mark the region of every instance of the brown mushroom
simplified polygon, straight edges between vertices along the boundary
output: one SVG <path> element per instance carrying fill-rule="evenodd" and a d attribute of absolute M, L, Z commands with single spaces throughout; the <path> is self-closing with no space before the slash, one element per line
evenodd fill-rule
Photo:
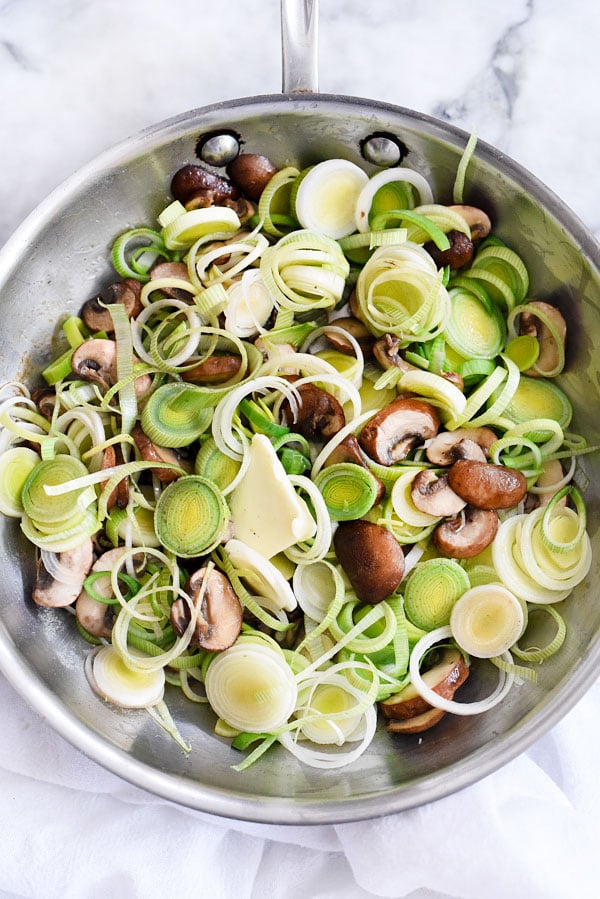
<path fill-rule="evenodd" d="M 345 437 L 332 451 L 323 464 L 324 467 L 340 463 L 353 463 L 369 470 L 362 453 L 358 441 L 354 435 L 350 434 Z M 374 505 L 376 505 L 382 501 L 385 495 L 386 490 L 386 486 L 380 479 L 373 475 L 378 485 L 378 490 L 375 498 Z"/>
<path fill-rule="evenodd" d="M 451 488 L 470 505 L 485 510 L 513 508 L 524 498 L 527 491 L 527 481 L 520 471 L 500 465 L 473 460 L 462 459 L 455 462 L 449 470 L 448 479 Z"/>
<path fill-rule="evenodd" d="M 424 683 L 442 698 L 452 699 L 456 691 L 468 677 L 470 669 L 466 663 L 462 654 L 457 648 L 447 647 L 442 650 L 439 660 L 422 675 Z M 417 691 L 411 682 L 400 691 L 379 703 L 379 707 L 386 718 L 404 720 L 419 716 L 433 708 Z"/>
<path fill-rule="evenodd" d="M 206 198 L 208 205 L 220 205 L 226 199 L 236 199 L 239 194 L 236 186 L 226 179 L 196 164 L 189 164 L 179 169 L 172 178 L 170 187 L 173 197 L 184 205 L 194 198 L 200 196 Z"/>
<path fill-rule="evenodd" d="M 242 606 L 229 580 L 223 573 L 216 569 L 209 571 L 203 567 L 190 576 L 187 586 L 187 591 L 196 613 L 196 625 L 189 644 L 210 651 L 219 651 L 227 649 L 234 643 L 241 630 L 242 622 Z M 191 620 L 191 611 L 190 604 L 180 597 L 172 605 L 170 615 L 171 623 L 176 633 L 180 636 L 184 633 Z"/>
<path fill-rule="evenodd" d="M 422 713 L 411 718 L 402 720 L 396 719 L 389 719 L 386 724 L 386 730 L 391 733 L 399 733 L 412 734 L 421 733 L 436 725 L 446 714 L 444 710 L 432 707 L 429 707 L 429 709 Z"/>
<path fill-rule="evenodd" d="M 482 210 L 476 207 L 465 205 L 452 205 L 448 208 L 459 213 L 469 226 L 471 231 L 471 240 L 476 241 L 480 240 L 488 236 L 491 230 L 491 222 L 489 216 Z"/>
<path fill-rule="evenodd" d="M 562 480 L 564 476 L 564 472 L 560 460 L 555 459 L 544 462 L 542 468 L 542 472 L 535 481 L 535 488 L 546 488 L 543 492 L 532 494 L 535 498 L 535 505 L 540 506 L 544 506 L 548 504 L 559 488 L 551 489 L 554 485 L 558 485 Z M 567 497 L 563 497 L 557 504 L 564 506 L 567 504 Z"/>
<path fill-rule="evenodd" d="M 176 451 L 170 448 L 160 446 L 152 442 L 138 422 L 132 430 L 132 436 L 142 459 L 149 462 L 155 462 L 171 464 L 175 468 L 158 468 L 153 471 L 161 483 L 166 484 L 180 477 L 182 468 L 186 471 L 191 471 L 191 467 L 187 461 L 182 459 Z"/>
<path fill-rule="evenodd" d="M 472 558 L 478 555 L 491 544 L 498 530 L 499 520 L 496 511 L 478 509 L 467 505 L 464 510 L 456 517 L 446 519 L 437 526 L 432 535 L 432 541 L 439 553 L 446 557 L 459 559 Z"/>
<path fill-rule="evenodd" d="M 225 382 L 237 375 L 241 367 L 241 357 L 233 355 L 212 355 L 186 370 L 181 375 L 183 380 L 194 383 L 216 384 Z"/>
<path fill-rule="evenodd" d="M 452 229 L 446 235 L 450 243 L 450 248 L 441 251 L 433 241 L 429 241 L 424 244 L 424 248 L 432 258 L 438 268 L 443 268 L 449 266 L 451 270 L 456 270 L 461 268 L 468 264 L 472 259 L 474 252 L 474 247 L 473 242 L 469 236 L 462 231 Z"/>
<path fill-rule="evenodd" d="M 390 334 L 386 334 L 374 343 L 373 348 L 373 354 L 383 369 L 386 370 L 396 366 L 404 371 L 415 370 L 416 367 L 407 362 L 400 354 L 400 341 L 398 337 Z"/>
<path fill-rule="evenodd" d="M 127 507 L 129 500 L 129 481 L 127 477 L 123 477 L 118 483 L 110 495 L 107 502 L 107 507 L 109 511 L 115 507 L 122 509 Z M 104 450 L 101 467 L 101 470 L 109 469 L 117 465 L 121 465 L 124 461 L 122 452 L 120 446 L 110 445 Z M 107 481 L 101 483 L 102 490 L 106 486 Z"/>
<path fill-rule="evenodd" d="M 136 279 L 128 278 L 109 286 L 105 292 L 105 298 L 101 295 L 96 295 L 85 302 L 81 310 L 81 318 L 88 329 L 93 333 L 103 331 L 108 334 L 114 333 L 114 325 L 112 317 L 107 305 L 116 304 L 122 304 L 129 318 L 135 318 L 142 308 L 140 299 L 141 285 Z"/>
<path fill-rule="evenodd" d="M 330 329 L 333 328 L 339 328 L 348 333 L 355 338 L 361 349 L 365 358 L 370 358 L 373 354 L 373 348 L 375 340 L 364 323 L 358 319 L 352 316 L 348 316 L 331 320 L 329 327 L 324 330 L 324 335 L 336 349 L 343 353 L 350 355 L 354 355 L 354 349 L 349 340 L 345 338 L 345 335 Z"/>
<path fill-rule="evenodd" d="M 528 310 L 532 307 L 539 309 L 552 322 L 560 340 L 560 348 L 547 325 L 532 312 L 522 311 L 520 318 L 519 331 L 522 335 L 526 334 L 534 336 L 540 345 L 539 355 L 533 367 L 525 371 L 525 374 L 534 377 L 543 377 L 547 373 L 555 371 L 559 365 L 561 354 L 564 350 L 567 330 L 565 319 L 557 308 L 545 302 L 539 301 L 531 301 L 524 307 Z"/>
<path fill-rule="evenodd" d="M 71 361 L 72 371 L 80 378 L 98 383 L 106 391 L 118 381 L 117 362 L 117 349 L 115 341 L 103 338 L 96 338 L 86 341 L 74 350 Z M 135 381 L 135 390 L 138 397 L 142 396 L 150 389 L 152 381 L 149 375 L 140 375 Z M 134 356 L 134 362 L 139 361 Z"/>
<path fill-rule="evenodd" d="M 465 507 L 466 502 L 453 491 L 449 485 L 447 472 L 439 476 L 432 469 L 426 469 L 419 472 L 412 481 L 411 490 L 411 497 L 415 507 L 421 511 L 434 516 L 445 517 L 456 515 Z"/>
<path fill-rule="evenodd" d="M 79 623 L 86 631 L 96 637 L 109 638 L 111 634 L 114 617 L 113 606 L 95 599 L 83 588 L 77 598 L 75 605 L 76 616 Z M 113 570 L 119 567 L 123 556 L 126 551 L 124 547 L 117 547 L 103 553 L 94 563 L 91 568 L 92 573 L 106 572 L 106 575 L 97 577 L 94 582 L 94 590 L 98 595 L 108 599 L 113 596 L 113 590 L 111 582 L 111 574 Z"/>
<path fill-rule="evenodd" d="M 442 466 L 448 466 L 459 459 L 468 458 L 486 461 L 491 446 L 498 438 L 494 431 L 485 427 L 478 428 L 460 428 L 453 431 L 445 431 L 438 434 L 431 440 L 426 449 L 427 458 L 435 465 Z M 473 444 L 480 448 L 480 454 L 474 449 Z"/>
<path fill-rule="evenodd" d="M 362 430 L 359 439 L 360 445 L 370 458 L 383 465 L 389 466 L 407 457 L 412 449 L 433 437 L 437 433 L 440 422 L 438 414 L 434 407 L 421 400 L 401 397 L 386 406 L 372 417 Z"/>
<path fill-rule="evenodd" d="M 189 278 L 188 268 L 186 264 L 182 262 L 161 262 L 153 266 L 150 272 L 150 281 L 166 278 L 176 278 L 181 281 L 185 281 L 189 283 L 189 290 L 179 287 L 173 287 L 165 286 L 161 287 L 161 291 L 165 296 L 181 300 L 185 302 L 189 301 L 195 289 Z"/>
<path fill-rule="evenodd" d="M 333 542 L 336 555 L 350 581 L 357 596 L 362 601 L 373 604 L 380 602 L 393 593 L 400 583 L 404 574 L 405 562 L 401 546 L 391 533 L 382 526 L 364 520 L 342 521 L 336 529 Z"/>
<path fill-rule="evenodd" d="M 57 398 L 55 387 L 43 387 L 37 389 L 32 392 L 32 399 L 36 405 L 39 411 L 48 421 L 52 421 Z"/>
<path fill-rule="evenodd" d="M 278 170 L 267 157 L 256 154 L 240 154 L 227 165 L 226 172 L 231 180 L 245 196 L 254 201 L 258 201 L 265 187 Z"/>
<path fill-rule="evenodd" d="M 232 209 L 237 215 L 241 225 L 245 224 L 255 215 L 256 210 L 253 204 L 247 199 L 241 197 L 237 199 L 226 199 L 222 205 Z"/>
<path fill-rule="evenodd" d="M 56 562 L 60 569 L 60 579 L 55 578 L 46 568 L 41 557 L 37 560 L 32 597 L 35 603 L 40 606 L 49 607 L 64 607 L 70 605 L 75 601 L 81 590 L 85 579 L 90 570 L 93 560 L 93 546 L 92 539 L 88 538 L 72 549 L 55 554 Z"/>
<path fill-rule="evenodd" d="M 345 424 L 345 416 L 342 406 L 334 396 L 311 383 L 296 388 L 299 395 L 298 409 L 294 413 L 287 398 L 282 404 L 281 409 L 282 422 L 309 439 L 329 438 L 335 435 Z"/>

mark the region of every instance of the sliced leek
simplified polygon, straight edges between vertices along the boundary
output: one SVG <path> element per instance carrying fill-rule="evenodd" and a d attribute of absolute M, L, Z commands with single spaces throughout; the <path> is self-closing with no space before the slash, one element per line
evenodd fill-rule
<path fill-rule="evenodd" d="M 320 233 L 337 240 L 350 234 L 356 230 L 355 209 L 359 194 L 369 179 L 366 173 L 351 161 L 340 159 L 330 159 L 313 166 L 302 179 L 295 197 L 295 207 L 296 215 L 302 227 Z"/>
<path fill-rule="evenodd" d="M 457 601 L 452 609 L 449 622 L 454 640 L 467 654 L 480 658 L 491 658 L 502 655 L 516 643 L 523 631 L 525 624 L 525 617 L 522 604 L 507 588 L 499 584 L 489 583 L 468 589 Z"/>
<path fill-rule="evenodd" d="M 224 538 L 229 524 L 229 511 L 226 501 L 218 487 L 206 478 L 196 475 L 188 475 L 175 480 L 164 489 L 158 499 L 155 512 L 155 530 L 163 546 L 180 556 L 189 558 L 206 554 L 216 547 Z"/>

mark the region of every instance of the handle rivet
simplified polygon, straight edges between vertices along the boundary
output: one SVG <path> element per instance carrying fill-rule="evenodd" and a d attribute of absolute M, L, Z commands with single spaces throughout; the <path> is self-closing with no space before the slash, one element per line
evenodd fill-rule
<path fill-rule="evenodd" d="M 203 135 L 196 144 L 196 155 L 206 164 L 216 167 L 223 167 L 229 164 L 232 160 L 236 158 L 240 150 L 240 144 L 239 137 L 233 132 L 214 132 Z"/>
<path fill-rule="evenodd" d="M 361 143 L 361 152 L 363 157 L 366 161 L 383 168 L 390 167 L 397 165 L 403 160 L 407 153 L 407 149 L 401 141 L 393 135 L 381 132 L 377 132 L 364 139 Z"/>

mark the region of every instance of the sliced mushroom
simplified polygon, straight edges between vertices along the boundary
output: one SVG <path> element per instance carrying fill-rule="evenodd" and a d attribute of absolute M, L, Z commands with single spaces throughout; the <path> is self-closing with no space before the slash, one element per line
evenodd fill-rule
<path fill-rule="evenodd" d="M 345 424 L 345 416 L 342 406 L 333 395 L 310 383 L 301 385 L 297 390 L 299 395 L 298 409 L 295 414 L 292 410 L 289 401 L 285 400 L 281 407 L 281 415 L 283 423 L 300 433 L 308 439 L 328 439 L 336 434 Z"/>
<path fill-rule="evenodd" d="M 354 463 L 368 470 L 368 466 L 365 461 L 359 445 L 358 441 L 354 435 L 350 434 L 343 439 L 333 450 L 324 462 L 324 467 L 339 463 Z M 374 476 L 378 486 L 378 491 L 374 503 L 375 505 L 381 502 L 386 492 L 386 486 L 382 481 Z"/>
<path fill-rule="evenodd" d="M 382 526 L 363 520 L 341 522 L 334 533 L 334 550 L 339 561 L 347 575 L 358 598 L 365 602 L 373 604 L 381 601 L 392 594 L 402 580 L 405 566 L 404 554 L 400 545 L 391 533 Z"/>
<path fill-rule="evenodd" d="M 237 199 L 227 199 L 223 201 L 223 206 L 233 209 L 236 213 L 241 224 L 244 225 L 255 215 L 256 210 L 253 204 L 247 199 L 241 197 Z"/>
<path fill-rule="evenodd" d="M 478 459 L 486 462 L 491 445 L 498 439 L 494 431 L 489 428 L 482 427 L 480 428 L 460 428 L 453 431 L 445 431 L 440 433 L 431 440 L 426 450 L 427 459 L 435 465 L 446 466 L 462 458 Z M 482 452 L 477 453 L 472 444 L 476 444 Z"/>
<path fill-rule="evenodd" d="M 414 370 L 416 368 L 406 361 L 400 354 L 400 341 L 398 337 L 390 334 L 386 334 L 375 342 L 373 346 L 373 353 L 375 357 L 384 370 L 394 367 L 400 368 L 404 371 Z"/>
<path fill-rule="evenodd" d="M 94 599 L 85 589 L 81 589 L 75 604 L 76 617 L 80 625 L 89 633 L 97 637 L 108 638 L 111 634 L 114 617 L 113 606 Z M 113 596 L 113 592 L 110 575 L 114 569 L 118 567 L 126 550 L 124 547 L 117 547 L 102 554 L 94 563 L 91 568 L 92 573 L 107 572 L 106 576 L 97 578 L 94 583 L 94 589 L 98 595 L 108 599 Z"/>
<path fill-rule="evenodd" d="M 179 287 L 171 287 L 165 286 L 161 287 L 161 292 L 166 296 L 188 302 L 195 289 L 189 278 L 188 268 L 186 264 L 182 262 L 161 262 L 152 267 L 150 274 L 150 281 L 155 280 L 169 278 L 176 278 L 181 281 L 185 281 L 189 283 L 189 291 Z"/>
<path fill-rule="evenodd" d="M 181 471 L 176 468 L 191 472 L 191 466 L 173 449 L 160 446 L 152 442 L 138 422 L 132 430 L 132 436 L 142 459 L 149 462 L 167 463 L 177 467 L 171 468 L 156 468 L 154 472 L 159 481 L 164 484 L 170 483 L 181 476 Z"/>
<path fill-rule="evenodd" d="M 448 266 L 453 270 L 461 269 L 470 262 L 474 253 L 474 247 L 472 239 L 462 231 L 452 229 L 446 235 L 450 243 L 450 247 L 445 250 L 440 250 L 434 242 L 430 241 L 424 244 L 424 248 L 432 258 L 439 269 Z"/>
<path fill-rule="evenodd" d="M 527 481 L 521 472 L 504 466 L 473 460 L 458 460 L 449 469 L 448 480 L 452 489 L 469 504 L 478 508 L 487 510 L 512 508 L 524 498 L 527 491 Z"/>
<path fill-rule="evenodd" d="M 226 199 L 230 198 L 235 199 L 239 194 L 236 186 L 226 179 L 196 164 L 189 164 L 179 169 L 172 178 L 170 189 L 174 198 L 184 204 L 198 196 L 203 196 L 209 201 L 207 205 L 219 205 Z"/>
<path fill-rule="evenodd" d="M 32 399 L 35 403 L 39 411 L 48 421 L 52 421 L 57 398 L 55 388 L 53 387 L 42 387 L 32 392 Z"/>
<path fill-rule="evenodd" d="M 73 372 L 80 378 L 98 383 L 106 391 L 118 381 L 117 362 L 117 349 L 115 341 L 102 338 L 95 338 L 85 342 L 75 349 L 71 362 Z M 135 381 L 135 390 L 138 397 L 143 396 L 151 388 L 152 382 L 150 375 L 140 375 Z M 134 362 L 139 361 L 134 356 Z"/>
<path fill-rule="evenodd" d="M 203 567 L 190 576 L 187 586 L 187 591 L 197 615 L 195 627 L 190 644 L 209 651 L 219 651 L 227 649 L 234 643 L 241 630 L 242 622 L 242 606 L 228 578 L 215 568 L 209 572 Z M 191 606 L 181 597 L 173 603 L 170 616 L 172 625 L 176 633 L 180 636 L 184 633 L 191 620 Z"/>
<path fill-rule="evenodd" d="M 229 177 L 245 196 L 252 200 L 258 201 L 265 187 L 278 170 L 267 157 L 256 154 L 240 154 L 229 163 L 226 170 Z"/>
<path fill-rule="evenodd" d="M 37 605 L 47 607 L 63 607 L 73 604 L 82 589 L 83 583 L 92 566 L 93 558 L 93 546 L 92 541 L 89 537 L 79 545 L 70 550 L 54 554 L 54 564 L 49 572 L 40 557 L 37 562 L 32 597 Z"/>
<path fill-rule="evenodd" d="M 424 732 L 437 724 L 446 714 L 444 710 L 432 707 L 426 711 L 409 719 L 402 720 L 392 719 L 387 720 L 386 728 L 387 732 L 396 733 L 414 734 Z"/>
<path fill-rule="evenodd" d="M 446 517 L 458 514 L 465 507 L 466 502 L 453 491 L 448 483 L 448 473 L 446 472 L 440 476 L 430 469 L 426 469 L 419 472 L 412 481 L 411 490 L 411 497 L 416 508 L 423 512 L 440 517 Z"/>
<path fill-rule="evenodd" d="M 534 366 L 526 371 L 525 374 L 534 377 L 542 377 L 548 372 L 554 371 L 559 364 L 561 352 L 564 348 L 567 330 L 565 319 L 557 308 L 545 302 L 539 301 L 529 301 L 526 308 L 534 307 L 540 309 L 552 322 L 558 334 L 562 347 L 560 348 L 548 327 L 533 313 L 525 311 L 521 314 L 519 327 L 520 333 L 534 336 L 538 340 L 540 347 L 539 355 Z"/>
<path fill-rule="evenodd" d="M 364 323 L 358 319 L 352 316 L 348 316 L 335 319 L 330 322 L 330 328 L 339 328 L 348 333 L 355 338 L 361 349 L 365 358 L 372 356 L 375 340 Z M 345 338 L 344 334 L 331 330 L 325 329 L 324 334 L 333 346 L 341 352 L 350 355 L 354 355 L 354 349 L 349 340 Z"/>
<path fill-rule="evenodd" d="M 546 488 L 544 492 L 531 494 L 530 498 L 534 498 L 534 502 L 531 507 L 547 505 L 558 490 L 558 486 L 564 478 L 564 472 L 560 460 L 547 460 L 543 465 L 542 473 L 538 477 L 535 483 L 535 488 Z M 567 503 L 567 496 L 558 501 L 558 505 L 565 506 Z"/>
<path fill-rule="evenodd" d="M 86 326 L 92 333 L 102 331 L 110 334 L 114 332 L 114 323 L 107 305 L 119 303 L 123 305 L 129 318 L 135 318 L 142 308 L 140 299 L 141 287 L 140 283 L 134 279 L 128 278 L 111 285 L 106 291 L 106 298 L 99 294 L 86 301 L 81 310 L 81 316 Z"/>
<path fill-rule="evenodd" d="M 237 375 L 241 367 L 241 357 L 233 355 L 212 355 L 187 370 L 182 372 L 182 379 L 189 382 L 196 383 L 216 384 L 225 382 Z"/>
<path fill-rule="evenodd" d="M 125 477 L 120 480 L 108 499 L 107 503 L 107 507 L 109 511 L 115 507 L 122 509 L 127 507 L 129 500 L 129 479 Z M 109 469 L 124 462 L 123 455 L 120 447 L 112 445 L 106 448 L 103 455 L 101 470 Z M 107 482 L 102 482 L 100 487 L 104 488 Z"/>
<path fill-rule="evenodd" d="M 421 400 L 401 397 L 386 406 L 370 419 L 362 430 L 359 439 L 360 445 L 370 458 L 383 465 L 389 466 L 407 457 L 412 449 L 433 437 L 437 433 L 440 422 L 438 414 L 434 407 Z"/>
<path fill-rule="evenodd" d="M 493 510 L 484 510 L 468 506 L 456 517 L 447 519 L 438 525 L 432 534 L 432 541 L 438 552 L 447 557 L 460 559 L 473 557 L 478 555 L 490 545 L 497 533 L 499 522 L 497 512 Z"/>
<path fill-rule="evenodd" d="M 488 236 L 491 230 L 491 222 L 489 216 L 482 210 L 476 207 L 465 205 L 452 205 L 448 208 L 459 213 L 470 227 L 472 241 L 478 241 Z"/>
<path fill-rule="evenodd" d="M 448 647 L 442 650 L 440 659 L 428 670 L 423 675 L 423 680 L 426 685 L 443 698 L 452 699 L 458 687 L 462 685 L 467 678 L 470 670 L 461 652 L 457 648 Z M 431 709 L 431 705 L 418 693 L 411 682 L 398 693 L 379 703 L 380 708 L 386 718 L 404 720 L 419 716 Z"/>

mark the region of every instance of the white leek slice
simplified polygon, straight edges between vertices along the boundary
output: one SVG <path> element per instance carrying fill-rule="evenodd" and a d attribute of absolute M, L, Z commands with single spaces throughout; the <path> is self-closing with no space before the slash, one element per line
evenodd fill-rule
<path fill-rule="evenodd" d="M 23 506 L 21 500 L 21 494 L 23 486 L 29 475 L 41 460 L 39 454 L 32 449 L 22 446 L 15 446 L 3 453 L 0 459 L 0 512 L 11 517 L 21 517 L 23 513 Z"/>
<path fill-rule="evenodd" d="M 330 159 L 315 165 L 303 178 L 299 186 L 295 201 L 295 210 L 297 218 L 304 228 L 324 234 L 336 240 L 349 235 L 356 230 L 355 210 L 358 197 L 368 181 L 368 176 L 364 171 L 352 162 L 342 159 Z"/>
<path fill-rule="evenodd" d="M 163 228 L 162 235 L 165 244 L 168 249 L 175 250 L 187 249 L 199 238 L 207 234 L 213 234 L 217 235 L 233 233 L 240 228 L 240 221 L 236 212 L 228 207 L 218 206 L 212 206 L 184 212 Z"/>
<path fill-rule="evenodd" d="M 299 605 L 308 617 L 317 622 L 321 621 L 326 614 L 331 604 L 344 590 L 343 578 L 337 568 L 327 561 L 321 560 L 314 562 L 298 563 L 293 576 L 293 588 Z"/>
<path fill-rule="evenodd" d="M 297 687 L 293 673 L 280 650 L 264 644 L 241 641 L 217 656 L 208 667 L 205 680 L 206 695 L 211 706 L 218 716 L 233 728 L 251 733 L 272 732 L 284 726 L 293 712 L 297 701 Z"/>
<path fill-rule="evenodd" d="M 420 196 L 420 205 L 433 203 L 433 194 L 427 181 L 419 172 L 406 168 L 393 168 L 379 172 L 369 179 L 359 195 L 356 206 L 356 226 L 360 232 L 365 232 L 369 230 L 369 214 L 374 197 L 378 190 L 384 185 L 394 181 L 404 181 L 415 187 Z"/>
<path fill-rule="evenodd" d="M 452 638 L 452 631 L 450 626 L 443 626 L 432 631 L 421 638 L 414 647 L 410 657 L 409 671 L 412 683 L 415 689 L 423 699 L 436 708 L 462 716 L 469 716 L 479 714 L 489 710 L 503 700 L 513 686 L 514 680 L 514 675 L 511 670 L 497 669 L 498 683 L 496 687 L 488 697 L 482 700 L 471 702 L 459 702 L 442 697 L 426 684 L 419 670 L 420 663 L 423 657 L 430 648 L 437 643 Z M 513 666 L 513 661 L 510 652 L 506 651 L 500 656 L 508 666 Z"/>
<path fill-rule="evenodd" d="M 233 519 L 234 537 L 266 559 L 298 543 L 309 539 L 315 534 L 316 525 L 306 503 L 296 492 L 270 441 L 265 435 L 255 433 L 248 451 L 249 461 L 246 473 L 230 496 L 230 507 Z"/>
<path fill-rule="evenodd" d="M 154 705 L 163 698 L 165 681 L 164 668 L 151 671 L 136 670 L 126 665 L 122 657 L 112 645 L 105 645 L 93 656 L 92 671 L 92 686 L 101 697 L 114 704 L 126 708 L 145 708 Z"/>
<path fill-rule="evenodd" d="M 466 591 L 457 601 L 453 607 L 450 617 L 450 625 L 455 642 L 467 653 L 478 658 L 492 658 L 500 655 L 516 643 L 523 631 L 525 624 L 525 617 L 522 604 L 512 592 L 496 582 L 474 587 Z"/>
<path fill-rule="evenodd" d="M 276 608 L 291 611 L 297 606 L 296 598 L 290 586 L 278 569 L 266 557 L 237 538 L 233 538 L 225 544 L 225 550 L 232 564 L 239 572 L 242 579 L 260 596 L 272 601 Z"/>
<path fill-rule="evenodd" d="M 273 307 L 273 299 L 265 284 L 260 271 L 255 268 L 245 272 L 240 280 L 233 283 L 227 290 L 228 302 L 224 310 L 225 318 L 225 328 L 236 336 L 243 338 L 252 337 L 264 330 L 263 326 L 271 314 Z"/>

